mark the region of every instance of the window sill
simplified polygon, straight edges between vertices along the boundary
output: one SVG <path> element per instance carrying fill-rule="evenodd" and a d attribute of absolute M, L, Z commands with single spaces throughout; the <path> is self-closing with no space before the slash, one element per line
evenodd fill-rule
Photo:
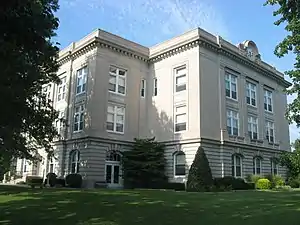
<path fill-rule="evenodd" d="M 76 93 L 75 95 L 76 97 L 79 96 L 86 94 L 86 92 L 79 92 L 81 93 Z"/>
<path fill-rule="evenodd" d="M 107 132 L 113 134 L 124 135 L 124 132 L 119 132 L 108 130 L 107 131 Z"/>
<path fill-rule="evenodd" d="M 123 94 L 111 91 L 108 91 L 109 93 L 115 95 L 125 97 L 126 95 L 126 91 L 125 94 Z"/>
<path fill-rule="evenodd" d="M 186 178 L 186 175 L 174 175 L 174 178 Z"/>
<path fill-rule="evenodd" d="M 255 106 L 247 103 L 247 106 L 250 108 L 256 109 L 257 111 L 258 108 L 256 104 Z"/>
<path fill-rule="evenodd" d="M 73 134 L 77 134 L 83 132 L 83 130 L 78 130 L 80 131 L 73 131 Z"/>
<path fill-rule="evenodd" d="M 226 96 L 226 99 L 236 102 L 238 102 L 238 99 L 236 99 Z"/>
<path fill-rule="evenodd" d="M 272 114 L 273 116 L 274 112 L 272 111 L 264 110 L 265 113 Z"/>

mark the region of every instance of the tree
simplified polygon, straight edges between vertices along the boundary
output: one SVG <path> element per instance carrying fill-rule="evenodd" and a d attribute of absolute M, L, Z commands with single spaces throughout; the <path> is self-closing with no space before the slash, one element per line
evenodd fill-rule
<path fill-rule="evenodd" d="M 279 58 L 284 56 L 291 52 L 295 54 L 295 58 L 294 69 L 285 72 L 291 79 L 293 83 L 292 87 L 286 90 L 288 94 L 295 94 L 296 98 L 288 106 L 287 113 L 287 117 L 290 122 L 295 122 L 299 128 L 300 125 L 300 0 L 268 0 L 264 5 L 276 5 L 280 7 L 272 14 L 275 16 L 281 16 L 274 24 L 278 26 L 285 23 L 285 30 L 289 33 L 276 47 L 274 52 Z"/>
<path fill-rule="evenodd" d="M 59 114 L 53 109 L 52 104 L 42 91 L 43 87 L 51 82 L 58 83 L 59 79 L 56 73 L 58 69 L 57 57 L 59 49 L 52 41 L 59 23 L 58 19 L 53 15 L 58 9 L 58 0 L 15 0 L 13 1 L 1 1 L 0 6 L 0 65 L 1 69 L 0 84 L 0 92 L 1 96 L 0 101 L 1 106 L 0 129 L 0 163 L 2 167 L 7 167 L 7 160 L 11 160 L 14 157 L 25 157 L 30 159 L 34 158 L 36 151 L 41 148 L 51 153 L 51 143 L 58 133 L 53 125 Z M 7 169 L 2 168 L 2 171 Z"/>
<path fill-rule="evenodd" d="M 293 143 L 293 147 L 295 148 L 295 151 L 291 152 L 283 152 L 280 157 L 280 164 L 288 169 L 288 176 L 294 178 L 298 177 L 300 174 L 300 140 L 298 139 Z"/>
<path fill-rule="evenodd" d="M 189 171 L 188 179 L 187 184 L 187 191 L 209 191 L 213 184 L 213 180 L 210 166 L 204 150 L 202 147 L 199 147 L 196 154 L 193 162 Z"/>
<path fill-rule="evenodd" d="M 136 139 L 132 150 L 123 152 L 122 164 L 124 181 L 124 186 L 127 188 L 163 188 L 167 181 L 167 178 L 165 174 L 165 169 L 166 161 L 164 155 L 165 148 L 164 144 L 156 142 L 154 138 L 149 139 Z"/>

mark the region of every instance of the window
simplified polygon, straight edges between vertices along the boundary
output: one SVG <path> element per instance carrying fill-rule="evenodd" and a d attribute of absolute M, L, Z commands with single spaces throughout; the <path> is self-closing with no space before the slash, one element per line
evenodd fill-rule
<path fill-rule="evenodd" d="M 257 140 L 258 138 L 258 119 L 256 117 L 252 116 L 248 116 L 248 133 L 251 139 Z"/>
<path fill-rule="evenodd" d="M 279 166 L 276 159 L 271 159 L 271 174 L 274 175 L 278 175 Z"/>
<path fill-rule="evenodd" d="M 49 160 L 49 172 L 47 173 L 54 173 L 54 161 L 52 156 Z"/>
<path fill-rule="evenodd" d="M 141 96 L 141 97 L 145 97 L 146 85 L 146 81 L 147 80 L 143 79 L 141 81 L 141 94 L 140 92 Z"/>
<path fill-rule="evenodd" d="M 175 132 L 185 131 L 187 127 L 186 126 L 187 122 L 186 105 L 181 105 L 183 106 L 177 106 L 175 109 Z"/>
<path fill-rule="evenodd" d="M 66 88 L 66 77 L 62 77 L 64 78 L 61 78 L 61 82 L 58 86 L 57 95 L 57 101 L 65 100 Z"/>
<path fill-rule="evenodd" d="M 254 106 L 256 106 L 257 105 L 256 100 L 257 87 L 256 84 L 255 84 L 248 82 L 246 84 L 246 98 L 247 104 Z"/>
<path fill-rule="evenodd" d="M 51 100 L 51 84 L 44 86 L 42 90 L 42 92 L 46 97 L 46 99 Z"/>
<path fill-rule="evenodd" d="M 253 174 L 255 175 L 259 175 L 261 174 L 262 162 L 261 158 L 259 157 L 254 157 L 253 160 Z"/>
<path fill-rule="evenodd" d="M 232 156 L 232 176 L 235 177 L 242 177 L 242 159 L 240 155 L 235 154 L 233 155 Z"/>
<path fill-rule="evenodd" d="M 59 111 L 59 115 L 57 120 L 56 123 L 56 127 L 58 132 L 59 132 L 63 129 L 64 125 L 64 111 Z"/>
<path fill-rule="evenodd" d="M 119 162 L 121 161 L 121 157 L 120 154 L 116 153 L 118 152 L 112 151 L 108 151 L 106 155 L 106 161 L 110 161 Z"/>
<path fill-rule="evenodd" d="M 185 176 L 186 169 L 185 168 L 185 163 L 186 159 L 185 154 L 184 152 L 179 152 L 174 155 L 174 175 L 177 176 Z"/>
<path fill-rule="evenodd" d="M 82 131 L 84 127 L 84 114 L 85 109 L 84 105 L 80 105 L 75 107 L 74 122 L 74 130 L 75 132 Z"/>
<path fill-rule="evenodd" d="M 227 110 L 227 130 L 229 135 L 233 135 L 238 136 L 239 134 L 239 125 L 238 112 L 236 112 L 232 110 Z"/>
<path fill-rule="evenodd" d="M 227 72 L 226 71 L 225 78 L 225 83 L 226 93 L 226 97 L 228 97 L 236 100 L 237 98 L 237 76 L 231 74 Z"/>
<path fill-rule="evenodd" d="M 184 67 L 176 68 L 175 71 L 175 83 L 176 87 L 175 88 L 176 92 L 178 92 L 185 91 L 186 89 L 187 77 L 187 73 L 186 66 L 182 66 Z"/>
<path fill-rule="evenodd" d="M 87 75 L 88 71 L 87 66 L 86 66 L 78 70 L 77 71 L 77 79 L 76 94 L 80 94 L 85 92 L 86 90 Z"/>
<path fill-rule="evenodd" d="M 110 66 L 109 73 L 109 91 L 111 92 L 120 94 L 125 95 L 126 89 L 126 71 L 122 69 L 112 66 Z"/>
<path fill-rule="evenodd" d="M 266 133 L 266 138 L 269 142 L 270 143 L 274 143 L 274 123 L 270 121 L 266 121 L 265 127 Z"/>
<path fill-rule="evenodd" d="M 158 89 L 157 82 L 157 78 L 154 78 L 154 86 L 153 95 L 156 96 L 157 96 Z"/>
<path fill-rule="evenodd" d="M 272 92 L 268 90 L 264 90 L 264 108 L 266 111 L 273 112 L 273 105 L 272 96 Z"/>
<path fill-rule="evenodd" d="M 107 119 L 106 128 L 108 131 L 112 131 L 118 133 L 124 133 L 125 114 L 125 107 L 116 105 L 109 104 L 108 106 L 107 113 Z"/>
<path fill-rule="evenodd" d="M 79 173 L 80 163 L 80 152 L 77 150 L 75 150 L 70 153 L 71 171 L 69 172 L 74 173 Z"/>
<path fill-rule="evenodd" d="M 23 167 L 24 172 L 28 172 L 28 162 L 25 158 L 24 161 L 24 169 Z"/>

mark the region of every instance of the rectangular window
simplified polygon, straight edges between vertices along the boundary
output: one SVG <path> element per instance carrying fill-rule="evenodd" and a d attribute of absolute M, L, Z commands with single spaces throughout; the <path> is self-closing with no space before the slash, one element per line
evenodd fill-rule
<path fill-rule="evenodd" d="M 47 100 L 51 100 L 51 84 L 44 86 L 42 90 L 42 92 L 46 97 Z"/>
<path fill-rule="evenodd" d="M 252 116 L 248 116 L 248 133 L 251 139 L 257 140 L 258 138 L 258 121 L 257 117 Z"/>
<path fill-rule="evenodd" d="M 279 167 L 277 162 L 275 160 L 271 160 L 271 171 L 272 175 L 278 175 L 278 171 Z"/>
<path fill-rule="evenodd" d="M 269 112 L 273 112 L 273 107 L 272 92 L 270 91 L 265 89 L 264 92 L 264 109 Z"/>
<path fill-rule="evenodd" d="M 158 89 L 157 82 L 157 78 L 154 78 L 154 82 L 153 80 L 154 84 L 154 86 L 153 95 L 156 96 L 157 96 Z"/>
<path fill-rule="evenodd" d="M 175 109 L 175 132 L 185 131 L 187 128 L 187 120 L 186 105 L 181 105 L 183 106 L 177 106 Z"/>
<path fill-rule="evenodd" d="M 184 67 L 176 68 L 175 71 L 175 88 L 176 92 L 186 91 L 184 90 L 186 90 L 187 78 L 187 73 L 186 66 L 182 66 Z"/>
<path fill-rule="evenodd" d="M 122 69 L 112 66 L 110 66 L 109 73 L 109 92 L 117 93 L 123 95 L 125 95 L 126 91 L 126 74 L 127 74 L 126 70 Z"/>
<path fill-rule="evenodd" d="M 227 130 L 229 135 L 231 135 L 238 136 L 239 134 L 239 123 L 238 112 L 231 110 L 227 110 Z"/>
<path fill-rule="evenodd" d="M 82 131 L 84 127 L 84 117 L 85 111 L 85 107 L 83 104 L 75 107 L 74 120 L 74 132 Z"/>
<path fill-rule="evenodd" d="M 117 105 L 110 104 L 108 105 L 107 114 L 107 119 L 106 128 L 109 132 L 110 131 L 118 133 L 124 133 L 125 114 L 125 108 L 126 107 Z"/>
<path fill-rule="evenodd" d="M 58 132 L 60 133 L 62 131 L 64 124 L 64 111 L 59 111 L 59 115 L 57 120 L 56 123 L 56 127 Z"/>
<path fill-rule="evenodd" d="M 146 85 L 146 81 L 147 80 L 143 79 L 141 81 L 141 94 L 140 92 L 141 96 L 141 97 L 145 97 Z"/>
<path fill-rule="evenodd" d="M 227 72 L 226 71 L 225 78 L 225 85 L 226 93 L 226 97 L 237 100 L 237 76 L 234 75 Z"/>
<path fill-rule="evenodd" d="M 58 86 L 57 93 L 57 101 L 65 100 L 66 88 L 66 77 L 62 77 L 64 78 L 61 78 L 61 82 Z"/>
<path fill-rule="evenodd" d="M 246 98 L 247 104 L 254 106 L 258 105 L 257 104 L 256 95 L 257 97 L 257 85 L 249 82 L 247 82 L 246 85 Z"/>
<path fill-rule="evenodd" d="M 275 139 L 274 134 L 274 123 L 270 121 L 266 121 L 265 127 L 266 133 L 266 139 L 267 139 L 269 143 L 274 143 Z"/>
<path fill-rule="evenodd" d="M 88 71 L 87 66 L 86 66 L 78 70 L 77 71 L 77 81 L 76 90 L 76 94 L 80 94 L 85 92 L 86 91 L 87 75 Z"/>

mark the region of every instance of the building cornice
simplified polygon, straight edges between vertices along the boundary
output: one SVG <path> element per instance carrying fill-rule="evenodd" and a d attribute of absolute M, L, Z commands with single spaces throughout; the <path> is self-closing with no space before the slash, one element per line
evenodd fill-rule
<path fill-rule="evenodd" d="M 95 38 L 90 39 L 87 43 L 73 50 L 71 50 L 62 55 L 58 60 L 59 65 L 62 65 L 66 63 L 71 60 L 74 60 L 79 57 L 91 51 L 97 47 L 101 48 L 105 48 L 114 51 L 118 53 L 135 59 L 140 60 L 144 62 L 148 62 L 149 57 L 145 55 L 143 55 L 124 47 L 114 43 L 102 39 L 98 37 L 93 37 Z"/>
<path fill-rule="evenodd" d="M 280 76 L 272 71 L 262 66 L 259 61 L 253 61 L 242 55 L 234 52 L 228 48 L 220 44 L 215 43 L 204 38 L 200 36 L 199 37 L 199 38 L 188 43 L 174 47 L 171 49 L 153 57 L 149 59 L 149 62 L 153 63 L 183 52 L 195 47 L 200 46 L 217 53 L 225 56 L 235 61 L 251 68 L 255 70 L 261 74 L 275 80 L 286 88 L 292 85 L 292 84 L 284 79 L 284 77 Z"/>

